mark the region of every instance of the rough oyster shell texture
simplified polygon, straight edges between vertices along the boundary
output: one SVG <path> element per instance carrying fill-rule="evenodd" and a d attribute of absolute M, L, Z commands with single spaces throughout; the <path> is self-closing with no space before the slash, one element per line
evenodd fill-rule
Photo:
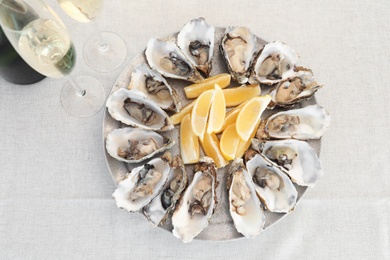
<path fill-rule="evenodd" d="M 228 191 L 226 188 L 226 179 L 228 167 L 219 170 L 217 177 L 218 186 L 216 190 L 216 196 L 219 200 L 209 224 L 195 239 L 206 240 L 231 240 L 243 237 L 235 228 L 231 217 L 229 213 L 228 199 Z M 117 79 L 112 89 L 111 94 L 121 88 L 125 88 L 129 85 L 132 73 L 137 66 L 147 63 L 144 52 L 142 52 L 134 58 L 130 64 L 125 68 Z M 228 68 L 219 51 L 220 44 L 225 32 L 225 28 L 215 28 L 214 57 L 211 62 L 212 69 L 210 75 L 228 72 Z M 116 160 L 106 153 L 106 160 L 115 184 L 124 179 L 130 170 L 141 164 L 127 164 Z M 179 98 L 185 106 L 188 101 L 185 97 L 183 87 L 190 83 L 184 81 L 170 78 L 166 78 L 167 82 L 177 91 Z M 105 139 L 109 132 L 116 128 L 124 127 L 123 124 L 113 119 L 106 111 L 103 124 L 103 135 Z M 287 214 L 275 213 L 265 210 L 264 213 L 266 217 L 264 228 L 268 228 Z M 303 100 L 298 104 L 295 104 L 295 109 L 316 103 L 314 96 L 309 99 Z M 161 133 L 164 135 L 178 141 L 178 129 L 177 125 L 172 131 Z M 319 155 L 321 142 L 320 140 L 311 140 L 307 141 Z M 295 185 L 298 195 L 297 201 L 306 192 L 307 187 Z M 170 232 L 173 228 L 170 217 L 161 228 Z M 187 167 L 189 182 L 193 179 L 193 165 Z M 278 107 L 273 110 L 269 110 L 265 111 L 264 116 L 268 116 L 281 110 Z M 174 155 L 180 154 L 179 147 L 176 145 L 169 150 Z M 177 40 L 177 33 L 164 39 L 173 42 Z M 257 46 L 264 46 L 267 42 L 257 37 Z M 237 86 L 237 83 L 232 83 L 232 86 Z"/>

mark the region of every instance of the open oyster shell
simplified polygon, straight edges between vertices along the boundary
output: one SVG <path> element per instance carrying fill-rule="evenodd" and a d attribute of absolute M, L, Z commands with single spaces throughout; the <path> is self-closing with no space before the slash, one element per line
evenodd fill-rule
<path fill-rule="evenodd" d="M 187 186 L 187 173 L 185 169 L 184 165 L 180 157 L 176 156 L 172 161 L 171 166 L 171 171 L 169 175 L 168 179 L 159 193 L 149 204 L 144 207 L 143 212 L 144 214 L 153 226 L 160 226 L 164 224 L 168 217 L 170 213 L 174 210 L 179 199 L 182 193 Z"/>
<path fill-rule="evenodd" d="M 223 57 L 233 78 L 239 83 L 242 84 L 247 82 L 250 75 L 250 69 L 255 56 L 257 51 L 256 43 L 257 39 L 255 35 L 246 27 L 238 27 L 230 26 L 226 28 L 224 37 L 222 39 L 220 46 L 220 50 Z"/>
<path fill-rule="evenodd" d="M 152 101 L 146 98 L 140 91 L 134 90 L 130 90 L 123 88 L 121 88 L 108 97 L 106 104 L 108 111 L 113 118 L 127 125 L 142 128 L 148 130 L 161 131 L 165 131 L 173 129 L 173 125 L 169 119 L 169 116 L 158 106 Z"/>
<path fill-rule="evenodd" d="M 214 46 L 214 40 L 215 28 L 211 26 L 206 23 L 204 18 L 198 18 L 190 21 L 182 28 L 177 37 L 177 43 L 180 48 L 192 64 L 207 77 L 209 76 L 211 69 L 211 61 L 213 56 Z"/>
<path fill-rule="evenodd" d="M 293 210 L 296 204 L 298 193 L 288 176 L 283 170 L 276 166 L 263 155 L 257 153 L 245 163 L 254 184 L 256 192 L 262 202 L 269 211 L 281 213 L 288 213 Z"/>
<path fill-rule="evenodd" d="M 128 163 L 137 163 L 149 158 L 160 152 L 162 152 L 172 147 L 175 143 L 175 141 L 169 138 L 163 136 L 153 131 L 146 130 L 128 127 L 124 128 L 115 129 L 107 135 L 106 144 L 106 148 L 108 153 L 117 160 L 122 161 Z"/>
<path fill-rule="evenodd" d="M 140 91 L 148 98 L 153 101 L 164 110 L 176 111 L 177 112 L 181 109 L 181 104 L 177 93 L 159 73 L 149 68 L 146 64 L 142 64 L 134 69 L 131 75 L 131 81 L 128 87 L 130 89 L 136 89 Z"/>
<path fill-rule="evenodd" d="M 244 166 L 242 159 L 235 159 L 232 163 L 229 172 L 229 176 L 227 182 L 227 187 L 229 191 L 229 211 L 234 223 L 235 229 L 247 238 L 253 238 L 260 234 L 264 227 L 265 217 L 260 200 L 257 196 L 251 176 Z"/>
<path fill-rule="evenodd" d="M 264 142 L 254 139 L 252 142 L 252 148 L 261 152 L 261 154 L 270 160 L 275 165 L 279 167 L 288 174 L 293 182 L 302 186 L 313 186 L 323 175 L 323 170 L 321 162 L 312 147 L 306 141 L 289 140 L 268 141 Z"/>
<path fill-rule="evenodd" d="M 203 157 L 195 167 L 195 174 L 192 181 L 182 196 L 181 200 L 172 216 L 172 220 L 173 228 L 172 232 L 174 236 L 180 239 L 185 243 L 191 242 L 195 236 L 197 236 L 203 229 L 207 227 L 217 202 L 216 195 L 216 166 L 212 159 L 208 157 Z"/>
<path fill-rule="evenodd" d="M 308 69 L 301 67 L 297 67 L 297 73 L 291 78 L 281 82 L 269 93 L 272 98 L 272 100 L 268 106 L 268 108 L 274 108 L 275 106 L 284 107 L 289 107 L 301 101 L 301 100 L 308 99 L 314 95 L 316 91 L 323 86 L 319 84 L 314 79 L 312 71 Z"/>
<path fill-rule="evenodd" d="M 330 116 L 326 109 L 318 105 L 311 105 L 302 108 L 279 112 L 272 115 L 263 120 L 262 120 L 256 135 L 257 139 L 297 139 L 301 140 L 316 139 L 320 138 L 326 131 L 330 123 Z"/>
<path fill-rule="evenodd" d="M 145 51 L 146 58 L 148 63 L 150 67 L 162 74 L 163 76 L 171 78 L 175 78 L 189 81 L 197 83 L 203 80 L 202 76 L 199 73 L 194 66 L 187 58 L 180 49 L 175 43 L 169 41 L 165 41 L 152 38 L 148 42 L 147 47 Z"/>
<path fill-rule="evenodd" d="M 280 41 L 276 41 L 265 45 L 259 54 L 254 64 L 252 76 L 251 80 L 253 84 L 256 82 L 271 85 L 287 79 L 295 75 L 295 66 L 298 60 L 298 54 L 289 46 Z"/>
<path fill-rule="evenodd" d="M 116 205 L 120 208 L 126 209 L 130 212 L 135 212 L 139 211 L 153 199 L 160 191 L 167 180 L 170 172 L 170 167 L 171 155 L 167 152 L 162 157 L 153 159 L 144 165 L 135 168 L 129 173 L 125 179 L 118 183 L 117 190 L 112 194 L 116 201 Z"/>

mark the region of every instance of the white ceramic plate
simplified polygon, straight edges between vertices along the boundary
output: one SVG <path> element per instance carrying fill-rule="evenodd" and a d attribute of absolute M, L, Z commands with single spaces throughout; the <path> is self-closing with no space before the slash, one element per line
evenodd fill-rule
<path fill-rule="evenodd" d="M 218 170 L 218 175 L 217 179 L 219 183 L 217 191 L 218 204 L 208 227 L 201 232 L 195 239 L 217 241 L 244 238 L 241 234 L 236 231 L 229 213 L 226 185 L 227 170 L 229 166 Z M 114 181 L 116 184 L 124 178 L 130 170 L 141 164 L 128 164 L 119 161 L 111 157 L 107 152 L 105 148 L 105 144 L 107 135 L 111 130 L 126 126 L 111 118 L 106 108 L 103 120 L 103 134 L 105 155 L 107 164 Z M 135 67 L 147 62 L 143 51 L 141 51 L 120 74 L 111 90 L 110 95 L 120 88 L 125 88 L 129 85 L 131 74 Z M 223 73 L 228 73 L 227 67 L 219 51 L 219 47 L 225 28 L 216 28 L 215 37 L 215 44 L 211 75 Z M 180 80 L 176 80 L 167 78 L 168 83 L 177 91 L 181 100 L 183 106 L 191 101 L 185 98 L 183 87 L 192 83 Z M 174 139 L 176 143 L 169 151 L 174 155 L 180 155 L 179 144 L 179 126 L 176 126 L 173 131 L 161 133 Z M 265 228 L 268 228 L 282 218 L 288 215 L 283 213 L 272 213 L 266 210 L 266 219 Z M 321 140 L 312 140 L 308 142 L 319 155 L 321 144 Z M 301 199 L 308 187 L 296 186 L 298 193 L 298 201 Z M 309 100 L 301 102 L 297 108 L 317 103 L 314 97 Z M 193 166 L 185 166 L 189 176 L 189 181 L 192 181 L 193 171 Z M 170 232 L 173 229 L 169 219 L 166 224 L 161 228 Z M 268 42 L 258 38 L 259 49 Z M 270 111 L 265 111 L 263 118 L 271 113 L 275 113 L 279 109 L 275 109 Z M 269 90 L 262 86 L 262 94 L 267 93 Z M 240 85 L 232 80 L 231 86 L 238 86 Z M 145 219 L 145 228 L 149 228 L 146 217 Z M 169 38 L 176 38 L 177 34 L 166 37 Z"/>

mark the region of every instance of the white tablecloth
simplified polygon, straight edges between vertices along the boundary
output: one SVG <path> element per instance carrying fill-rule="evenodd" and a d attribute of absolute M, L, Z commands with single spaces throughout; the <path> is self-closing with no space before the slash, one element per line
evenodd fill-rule
<path fill-rule="evenodd" d="M 102 137 L 103 108 L 97 115 L 87 118 L 78 118 L 68 115 L 61 106 L 59 98 L 63 79 L 47 79 L 30 86 L 16 86 L 0 78 L 0 259 L 204 259 L 208 258 L 219 259 L 390 259 L 390 169 L 389 157 L 390 95 L 388 79 L 390 68 L 389 30 L 390 26 L 390 4 L 389 0 L 369 1 L 257 1 L 179 1 L 136 1 L 116 0 L 107 2 L 104 11 L 97 23 L 101 30 L 114 30 L 126 40 L 128 49 L 127 59 L 121 68 L 109 73 L 98 73 L 88 67 L 80 55 L 73 75 L 92 75 L 100 80 L 108 93 L 121 71 L 132 58 L 145 47 L 149 37 L 162 37 L 179 30 L 190 19 L 202 16 L 213 26 L 243 25 L 248 27 L 257 35 L 268 41 L 280 39 L 295 48 L 300 55 L 300 64 L 311 68 L 319 81 L 326 86 L 316 94 L 318 102 L 329 110 L 332 116 L 331 126 L 323 138 L 321 156 L 325 172 L 324 177 L 306 193 L 294 212 L 252 240 L 245 239 L 227 242 L 194 241 L 190 244 L 184 244 L 169 233 L 158 228 L 151 228 L 140 214 L 131 214 L 117 208 L 111 195 L 115 187 L 105 162 Z M 56 10 L 71 32 L 77 51 L 81 53 L 83 43 L 93 34 L 92 28 L 86 24 L 80 24 L 67 17 L 60 9 L 56 1 L 50 0 L 49 4 Z"/>

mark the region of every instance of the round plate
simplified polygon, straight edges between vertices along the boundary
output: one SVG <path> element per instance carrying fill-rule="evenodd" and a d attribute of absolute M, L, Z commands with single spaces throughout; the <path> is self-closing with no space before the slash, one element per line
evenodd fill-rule
<path fill-rule="evenodd" d="M 226 187 L 226 178 L 229 165 L 219 170 L 217 179 L 218 183 L 217 192 L 218 203 L 214 213 L 211 218 L 209 226 L 204 229 L 195 239 L 216 241 L 237 239 L 243 237 L 235 228 L 229 213 L 228 204 L 228 195 Z M 103 130 L 104 148 L 106 157 L 106 161 L 112 177 L 116 184 L 125 178 L 128 172 L 133 168 L 141 164 L 128 164 L 119 161 L 111 157 L 105 149 L 105 145 L 107 134 L 114 129 L 124 127 L 122 123 L 117 121 L 112 118 L 106 108 L 103 120 Z M 139 65 L 147 63 L 144 52 L 140 52 L 120 74 L 111 90 L 110 95 L 120 88 L 125 88 L 129 85 L 132 71 Z M 228 73 L 227 67 L 219 51 L 219 45 L 224 34 L 225 28 L 216 28 L 214 54 L 212 64 L 212 69 L 210 75 L 214 75 L 222 73 Z M 191 83 L 185 81 L 166 78 L 169 84 L 177 91 L 183 106 L 191 101 L 185 98 L 183 87 L 190 85 Z M 164 135 L 170 137 L 176 141 L 176 144 L 169 150 L 173 156 L 180 155 L 179 144 L 179 126 L 175 126 L 174 130 L 161 133 Z M 282 213 L 272 213 L 265 210 L 266 218 L 265 229 L 269 227 L 288 214 Z M 308 142 L 319 155 L 321 144 L 321 140 L 310 140 Z M 316 104 L 315 97 L 302 102 L 294 108 L 303 107 L 309 105 Z M 294 184 L 298 192 L 298 202 L 301 198 L 308 188 L 300 186 Z M 193 166 L 186 166 L 186 170 L 189 176 L 189 181 L 191 181 L 193 174 Z M 172 226 L 169 219 L 166 224 L 160 228 L 171 232 Z M 259 49 L 268 42 L 258 38 L 257 44 Z M 279 111 L 277 108 L 270 111 L 266 110 L 262 116 L 263 118 L 272 113 Z M 175 41 L 177 34 L 176 34 L 166 38 Z M 269 90 L 262 86 L 262 94 L 267 93 Z M 233 80 L 231 86 L 240 86 Z M 145 228 L 148 226 L 145 219 Z"/>

